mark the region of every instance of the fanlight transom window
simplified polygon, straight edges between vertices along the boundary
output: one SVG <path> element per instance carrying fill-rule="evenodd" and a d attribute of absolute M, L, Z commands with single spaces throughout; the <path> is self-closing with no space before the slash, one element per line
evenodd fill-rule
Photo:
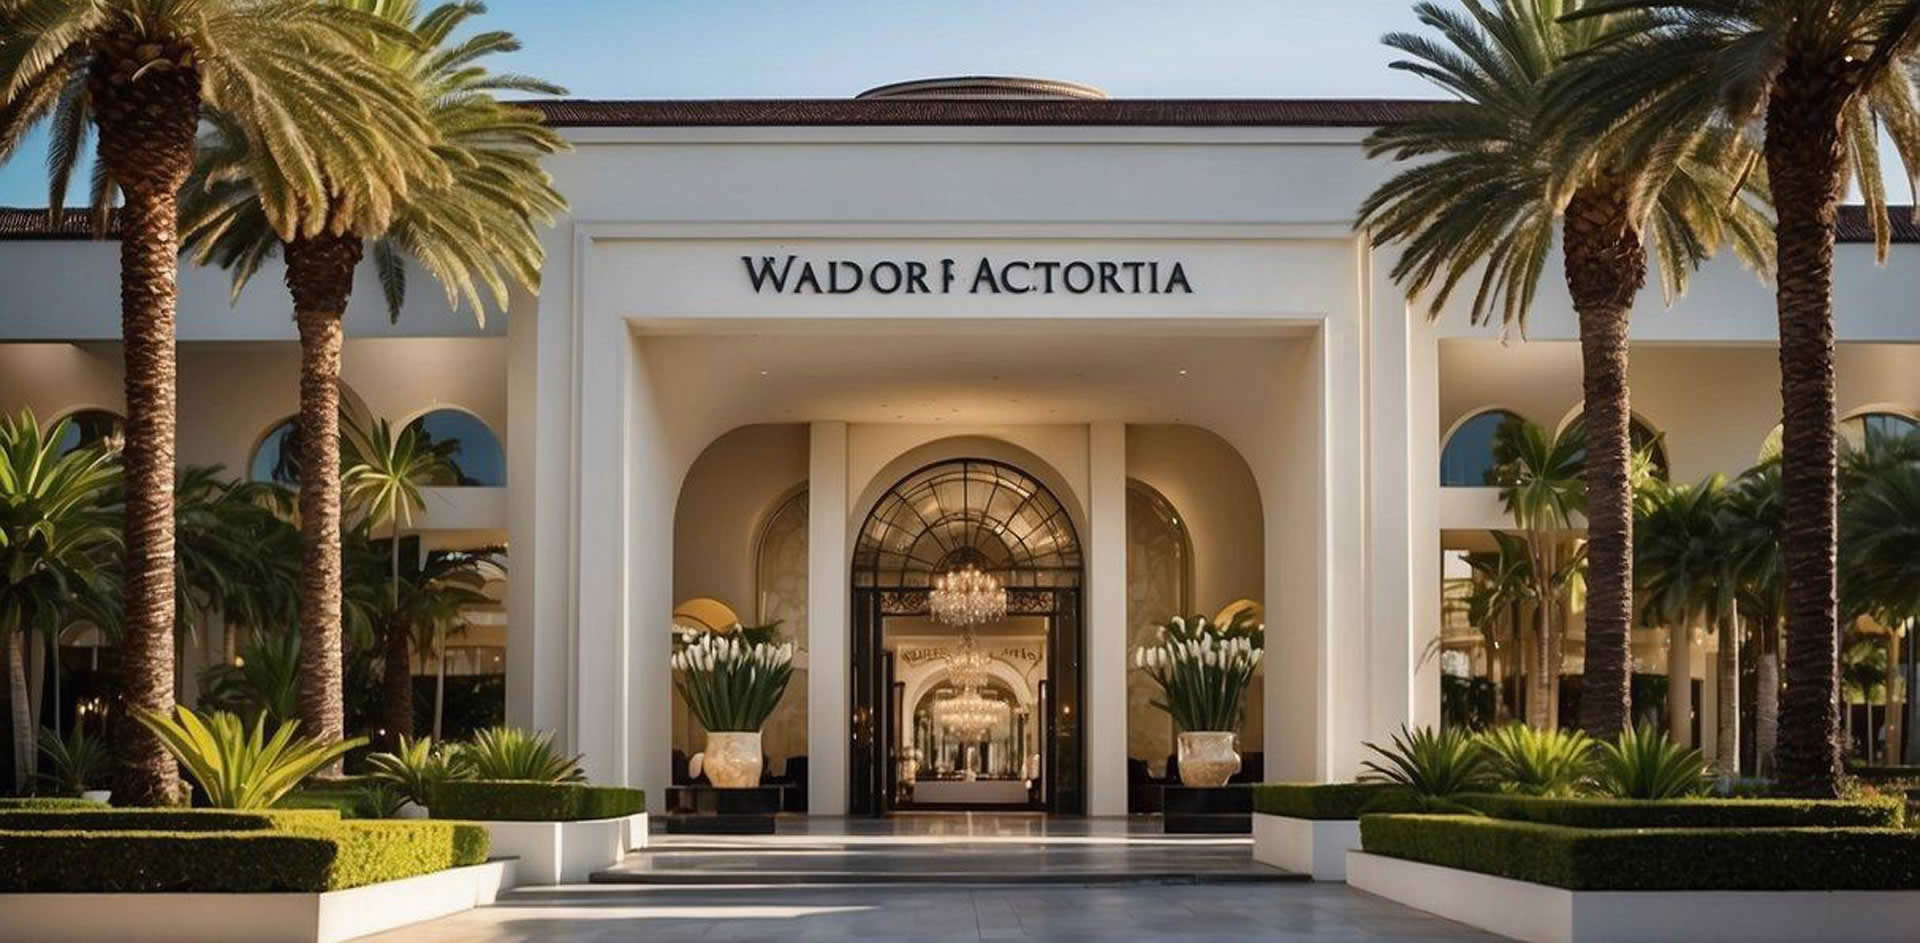
<path fill-rule="evenodd" d="M 1079 584 L 1083 558 L 1076 531 L 1065 508 L 1045 486 L 1017 468 L 994 461 L 969 459 L 944 462 L 921 469 L 898 482 L 879 499 L 861 527 L 853 556 L 854 581 L 859 586 L 894 588 L 926 588 L 939 575 L 969 564 L 988 572 L 1010 587 L 1071 587 Z"/>

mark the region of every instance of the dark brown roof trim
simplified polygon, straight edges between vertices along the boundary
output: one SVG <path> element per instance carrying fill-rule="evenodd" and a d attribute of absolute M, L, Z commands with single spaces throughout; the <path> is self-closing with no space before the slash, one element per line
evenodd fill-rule
<path fill-rule="evenodd" d="M 1843 243 L 1873 243 L 1873 232 L 1864 205 L 1856 204 L 1840 205 L 1836 225 L 1836 240 Z M 1915 207 L 1909 204 L 1889 205 L 1890 238 L 1893 243 L 1920 243 L 1920 224 L 1915 223 Z"/>
<path fill-rule="evenodd" d="M 986 99 L 923 99 L 882 97 L 857 99 L 654 100 L 548 100 L 524 102 L 543 113 L 551 126 L 559 127 L 882 126 L 1150 126 L 1173 127 L 1371 127 L 1403 121 L 1424 111 L 1433 101 L 1394 99 L 1110 99 L 1106 100 Z"/>

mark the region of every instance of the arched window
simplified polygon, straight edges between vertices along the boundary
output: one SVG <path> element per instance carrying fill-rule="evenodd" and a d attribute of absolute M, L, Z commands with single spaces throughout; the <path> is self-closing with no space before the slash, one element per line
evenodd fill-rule
<path fill-rule="evenodd" d="M 1195 614 L 1192 585 L 1194 564 L 1192 542 L 1188 529 L 1174 505 L 1156 489 L 1138 479 L 1127 480 L 1127 544 L 1126 548 L 1128 652 L 1152 641 L 1161 623 L 1174 615 L 1189 616 Z M 1144 671 L 1127 672 L 1127 746 L 1130 764 L 1144 764 L 1150 776 L 1164 776 L 1165 762 L 1174 749 L 1174 730 L 1166 714 L 1153 706 L 1159 690 Z M 1148 787 L 1145 781 L 1135 776 L 1129 780 L 1129 808 L 1144 808 L 1141 790 Z"/>
<path fill-rule="evenodd" d="M 1493 485 L 1495 463 L 1493 445 L 1497 430 L 1508 421 L 1521 421 L 1521 416 L 1506 410 L 1494 409 L 1481 412 L 1459 424 L 1445 442 L 1441 455 L 1440 482 L 1443 487 L 1484 487 Z"/>
<path fill-rule="evenodd" d="M 506 459 L 499 440 L 485 423 L 473 414 L 458 409 L 435 409 L 413 420 L 406 428 L 421 436 L 427 445 L 453 442 L 458 444 L 451 451 L 449 458 L 456 474 L 457 484 L 463 487 L 503 487 L 506 482 Z"/>
<path fill-rule="evenodd" d="M 300 477 L 298 417 L 290 417 L 273 426 L 256 447 L 249 462 L 248 476 L 251 481 L 277 484 L 289 487 L 298 487 Z"/>
<path fill-rule="evenodd" d="M 1016 468 L 990 459 L 965 459 L 937 463 L 905 477 L 879 499 L 858 532 L 852 568 L 857 587 L 920 588 L 931 586 L 937 576 L 963 565 L 972 565 L 998 576 L 1006 586 L 1072 587 L 1080 584 L 1082 556 L 1076 530 L 1065 508 L 1043 484 Z"/>
<path fill-rule="evenodd" d="M 1886 412 L 1865 412 L 1841 421 L 1839 425 L 1840 439 L 1843 449 L 1857 451 L 1886 442 L 1902 439 L 1920 429 L 1920 421 L 1901 414 Z"/>
<path fill-rule="evenodd" d="M 101 409 L 80 409 L 69 414 L 63 418 L 67 425 L 58 446 L 59 454 L 64 455 L 84 446 L 100 445 L 111 451 L 117 451 L 124 442 L 124 418 L 116 413 Z"/>

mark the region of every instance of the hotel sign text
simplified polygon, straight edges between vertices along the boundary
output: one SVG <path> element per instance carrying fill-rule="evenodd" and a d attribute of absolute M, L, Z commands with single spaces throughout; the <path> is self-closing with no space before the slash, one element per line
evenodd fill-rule
<path fill-rule="evenodd" d="M 843 259 L 810 260 L 791 254 L 740 257 L 755 294 L 993 294 L 1059 293 L 1117 295 L 1194 294 L 1181 261 L 1141 260 L 1047 260 L 982 258 L 965 264 L 955 259 L 858 261 Z"/>

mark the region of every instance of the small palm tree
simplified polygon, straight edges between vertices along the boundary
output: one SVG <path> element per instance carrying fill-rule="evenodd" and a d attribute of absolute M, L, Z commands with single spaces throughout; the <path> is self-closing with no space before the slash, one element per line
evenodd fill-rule
<path fill-rule="evenodd" d="M 1787 662 L 1778 758 L 1783 789 L 1803 796 L 1838 796 L 1843 770 L 1839 747 L 1836 479 L 1833 287 L 1834 221 L 1850 174 L 1864 198 L 1882 259 L 1889 241 L 1884 180 L 1876 143 L 1884 133 L 1912 174 L 1920 160 L 1920 102 L 1911 73 L 1920 39 L 1920 0 L 1850 0 L 1844 3 L 1810 3 L 1805 0 L 1626 0 L 1601 7 L 1628 10 L 1642 19 L 1636 31 L 1615 35 L 1602 54 L 1584 58 L 1568 75 L 1553 124 L 1568 134 L 1595 127 L 1621 129 L 1630 140 L 1645 141 L 1659 127 L 1719 121 L 1737 128 L 1763 128 L 1763 163 L 1777 222 L 1777 306 L 1781 366 Z"/>
<path fill-rule="evenodd" d="M 433 656 L 437 664 L 431 732 L 435 741 L 443 737 L 446 673 L 445 641 L 448 635 L 465 629 L 469 611 L 495 602 L 485 591 L 486 584 L 504 572 L 504 547 L 433 554 L 412 577 L 403 581 L 399 607 L 391 621 L 386 650 L 386 711 L 389 731 L 410 732 L 412 723 L 411 651 Z"/>
<path fill-rule="evenodd" d="M 1850 454 L 1842 468 L 1842 496 L 1839 511 L 1842 606 L 1846 613 L 1870 616 L 1888 631 L 1883 639 L 1888 663 L 1899 665 L 1899 645 L 1907 646 L 1911 665 L 1912 630 L 1920 616 L 1920 433 L 1896 439 L 1879 437 L 1870 426 L 1865 447 Z M 1904 694 L 1907 705 L 1905 762 L 1920 754 L 1920 728 L 1916 728 L 1913 691 Z"/>
<path fill-rule="evenodd" d="M 110 452 L 86 446 L 61 456 L 60 443 L 68 427 L 64 421 L 43 435 L 31 412 L 13 417 L 0 417 L 0 642 L 6 646 L 11 709 L 14 785 L 24 790 L 35 771 L 35 729 L 23 652 L 28 633 L 40 632 L 54 638 L 74 620 L 74 601 L 92 598 L 96 609 L 109 609 L 107 572 L 118 547 L 118 509 L 112 504 L 119 484 L 119 468 Z"/>
<path fill-rule="evenodd" d="M 124 630 L 118 649 L 122 696 L 133 709 L 164 713 L 173 705 L 173 540 L 175 325 L 179 244 L 177 199 L 194 161 L 195 136 L 206 106 L 224 115 L 282 170 L 273 180 L 267 220 L 283 237 L 319 234 L 326 220 L 300 217 L 299 207 L 325 204 L 327 188 L 320 166 L 359 165 L 354 191 L 368 201 L 389 200 L 414 184 L 406 155 L 434 145 L 432 130 L 406 84 L 367 57 L 373 36 L 400 38 L 388 24 L 354 10 L 301 0 L 17 0 L 0 6 L 0 160 L 11 156 L 27 133 L 45 121 L 49 124 L 50 204 L 55 217 L 61 213 L 70 176 L 93 128 L 98 130 L 96 174 L 91 189 L 98 231 L 106 231 L 107 209 L 119 195 L 122 320 L 127 414 L 123 460 L 126 492 Z M 171 802 L 177 791 L 177 768 L 156 737 L 140 724 L 122 724 L 117 800 L 137 805 Z"/>
<path fill-rule="evenodd" d="M 1737 584 L 1728 552 L 1728 491 L 1723 477 L 1714 475 L 1695 485 L 1656 485 L 1650 508 L 1637 523 L 1636 571 L 1646 619 L 1671 629 L 1669 684 L 1671 737 L 1682 744 L 1688 741 L 1691 675 L 1688 637 L 1695 623 L 1710 627 L 1720 634 L 1716 769 L 1723 779 L 1739 776 L 1738 693 L 1739 662 Z"/>
<path fill-rule="evenodd" d="M 1514 521 L 1520 540 L 1511 547 L 1524 553 L 1537 632 L 1536 659 L 1529 672 L 1531 680 L 1526 722 L 1539 729 L 1554 726 L 1566 609 L 1583 576 L 1586 563 L 1585 546 L 1572 535 L 1574 518 L 1586 507 L 1582 467 L 1586 451 L 1585 427 L 1578 421 L 1555 435 L 1534 423 L 1515 416 L 1496 430 L 1493 446 L 1495 465 L 1493 474 L 1504 507 Z"/>
<path fill-rule="evenodd" d="M 1779 663 L 1780 640 L 1785 607 L 1782 543 L 1784 518 L 1779 463 L 1771 460 L 1747 471 L 1732 483 L 1726 496 L 1726 552 L 1737 583 L 1739 609 L 1754 638 L 1755 692 L 1754 727 L 1755 775 L 1768 778 L 1774 775 L 1781 689 Z"/>
<path fill-rule="evenodd" d="M 1614 5 L 1573 0 L 1465 0 L 1463 13 L 1431 2 L 1415 5 L 1416 16 L 1439 37 L 1392 33 L 1383 42 L 1411 56 L 1393 65 L 1431 80 L 1458 98 L 1414 119 L 1379 130 L 1368 141 L 1369 154 L 1423 161 L 1386 182 L 1363 203 L 1358 217 L 1376 246 L 1405 242 L 1391 274 L 1437 318 L 1457 285 L 1479 271 L 1471 319 L 1524 326 L 1549 254 L 1558 217 L 1565 278 L 1579 322 L 1586 422 L 1592 440 L 1584 469 L 1591 592 L 1588 599 L 1582 726 L 1595 737 L 1611 738 L 1628 723 L 1630 688 L 1631 545 L 1630 408 L 1627 380 L 1627 332 L 1633 300 L 1645 282 L 1649 245 L 1659 264 L 1662 288 L 1668 300 L 1684 289 L 1689 273 L 1723 241 L 1756 265 L 1769 256 L 1765 218 L 1725 167 L 1739 164 L 1740 139 L 1703 121 L 1657 129 L 1647 153 L 1627 150 L 1606 127 L 1585 135 L 1548 130 L 1550 85 L 1564 64 L 1591 51 L 1614 32 L 1633 28 L 1638 17 L 1610 12 L 1569 24 L 1561 18 L 1585 7 L 1601 12 Z"/>
<path fill-rule="evenodd" d="M 397 317 L 405 292 L 405 259 L 412 258 L 443 284 L 451 304 L 468 303 L 484 322 L 483 292 L 501 309 L 508 303 L 509 284 L 537 288 L 543 255 L 537 228 L 566 206 L 538 161 L 564 145 L 531 109 L 495 100 L 496 91 L 563 94 L 559 87 L 522 76 L 493 74 L 475 63 L 487 55 L 519 49 L 511 34 L 491 30 L 457 41 L 451 34 L 485 7 L 469 0 L 440 5 L 423 14 L 416 0 L 328 0 L 323 4 L 387 24 L 389 34 L 375 42 L 374 58 L 399 75 L 428 118 L 437 140 L 432 151 L 410 152 L 412 174 L 437 182 L 390 198 L 368 198 L 355 183 L 370 155 L 322 166 L 330 196 L 309 206 L 318 231 L 290 234 L 271 225 L 272 188 L 266 185 L 283 172 L 242 125 L 216 119 L 191 183 L 184 225 L 186 247 L 200 263 L 212 262 L 230 270 L 236 295 L 267 258 L 282 256 L 301 343 L 301 520 L 305 540 L 300 607 L 305 673 L 314 679 L 303 693 L 303 729 L 337 738 L 343 730 L 340 451 L 333 429 L 341 408 L 338 387 L 344 335 L 343 319 L 357 268 L 369 241 L 391 315 Z"/>

